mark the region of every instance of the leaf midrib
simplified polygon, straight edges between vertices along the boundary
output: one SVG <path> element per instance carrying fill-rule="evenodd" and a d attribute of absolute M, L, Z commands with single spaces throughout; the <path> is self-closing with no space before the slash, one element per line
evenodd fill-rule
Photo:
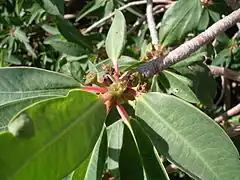
<path fill-rule="evenodd" d="M 151 106 L 149 106 L 146 100 L 142 98 L 141 101 L 142 99 L 143 105 L 144 103 L 154 115 L 160 118 L 161 122 L 166 126 L 179 137 L 180 137 L 185 144 L 192 150 L 194 150 L 191 152 L 195 152 L 196 156 L 199 157 L 199 158 L 205 166 L 206 167 L 208 168 L 217 179 L 219 179 L 219 177 L 217 175 L 210 166 L 206 163 L 205 163 L 206 161 L 204 157 L 200 156 L 200 155 L 196 149 L 188 143 L 182 135 L 182 134 L 177 131 L 176 132 L 174 128 L 172 128 L 172 126 L 170 124 L 163 120 L 163 118 L 158 114 L 157 114 Z"/>
<path fill-rule="evenodd" d="M 58 132 L 60 131 L 57 132 L 56 136 L 46 143 L 43 144 L 42 148 L 36 151 L 34 151 L 35 153 L 31 156 L 24 162 L 22 164 L 8 179 L 12 179 L 10 178 L 13 177 L 21 171 L 21 169 L 22 169 L 28 165 L 28 163 L 49 147 L 58 140 L 70 131 L 76 124 L 80 123 L 80 124 L 84 122 L 80 120 L 84 118 L 92 112 L 90 111 L 96 108 L 102 104 L 98 101 L 94 103 L 94 105 L 90 105 L 90 107 L 86 107 L 86 111 L 74 121 L 67 126 L 67 128 L 62 131 Z"/>

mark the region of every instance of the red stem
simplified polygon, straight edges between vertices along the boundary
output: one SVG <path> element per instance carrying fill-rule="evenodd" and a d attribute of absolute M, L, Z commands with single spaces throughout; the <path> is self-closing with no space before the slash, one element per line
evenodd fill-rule
<path fill-rule="evenodd" d="M 122 105 L 117 101 L 116 103 L 116 107 L 121 117 L 124 121 L 128 121 L 129 119 L 129 117 L 126 111 Z"/>
<path fill-rule="evenodd" d="M 114 62 L 113 67 L 115 71 L 114 76 L 114 77 L 117 82 L 119 79 L 119 70 L 117 62 L 116 65 Z"/>
<path fill-rule="evenodd" d="M 99 93 L 105 93 L 109 90 L 107 88 L 92 86 L 85 86 L 81 89 L 88 91 L 88 92 Z"/>

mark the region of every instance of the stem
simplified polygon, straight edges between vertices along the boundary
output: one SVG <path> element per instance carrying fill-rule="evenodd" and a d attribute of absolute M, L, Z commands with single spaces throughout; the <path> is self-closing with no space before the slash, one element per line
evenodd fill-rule
<path fill-rule="evenodd" d="M 155 45 L 159 44 L 159 41 L 156 29 L 156 25 L 154 20 L 153 11 L 153 0 L 147 0 L 146 13 L 147 17 L 147 21 L 150 33 L 151 38 L 152 40 L 152 44 Z"/>
<path fill-rule="evenodd" d="M 212 66 L 208 66 L 209 70 L 210 68 L 210 73 L 213 75 L 223 76 L 234 81 L 240 82 L 240 72 L 235 72 L 227 68 L 221 67 Z"/>
<path fill-rule="evenodd" d="M 83 87 L 82 88 L 82 89 L 89 92 L 98 93 L 105 93 L 109 91 L 107 90 L 109 89 L 100 87 L 92 86 L 85 86 Z"/>
<path fill-rule="evenodd" d="M 240 21 L 240 9 L 238 9 L 222 19 L 217 22 L 210 27 L 208 29 L 197 36 L 181 45 L 177 48 L 170 52 L 164 59 L 160 56 L 157 58 L 142 65 L 138 68 L 138 71 L 143 74 L 146 78 L 149 78 L 156 74 L 160 71 L 163 70 L 176 63 L 179 62 L 190 55 L 190 54 L 194 52 L 204 45 L 207 44 L 213 40 L 221 33 L 235 24 Z"/>
<path fill-rule="evenodd" d="M 89 32 L 93 29 L 95 28 L 105 21 L 109 19 L 113 16 L 114 16 L 116 11 L 109 14 L 109 15 L 103 18 L 96 22 L 85 30 L 84 33 L 85 34 Z M 130 7 L 133 6 L 145 4 L 147 3 L 146 0 L 142 0 L 140 1 L 134 1 L 127 4 L 117 9 L 117 10 L 121 11 Z M 157 3 L 169 3 L 172 1 L 168 0 L 155 0 L 152 2 Z"/>
<path fill-rule="evenodd" d="M 229 110 L 223 114 L 218 117 L 215 118 L 215 121 L 219 123 L 223 121 L 229 117 L 236 115 L 240 113 L 240 102 L 239 104 Z"/>
<path fill-rule="evenodd" d="M 119 68 L 117 63 L 115 63 L 113 64 L 115 72 L 114 75 L 115 80 L 118 81 L 119 79 Z"/>
<path fill-rule="evenodd" d="M 112 98 L 113 97 L 111 93 L 107 92 L 107 93 L 100 95 L 100 98 L 105 104 L 108 100 L 109 102 Z"/>
<path fill-rule="evenodd" d="M 119 113 L 119 114 L 124 121 L 128 121 L 129 119 L 129 117 L 126 111 L 123 106 L 119 103 L 119 101 L 116 102 L 116 107 Z"/>

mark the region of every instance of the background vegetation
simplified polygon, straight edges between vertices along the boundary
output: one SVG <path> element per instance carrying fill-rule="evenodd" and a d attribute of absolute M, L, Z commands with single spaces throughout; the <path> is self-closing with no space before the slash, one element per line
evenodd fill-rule
<path fill-rule="evenodd" d="M 146 1 L 110 0 L 80 1 L 74 0 L 65 1 L 61 0 L 1 0 L 0 5 L 0 123 L 0 179 L 62 179 L 130 179 L 217 179 L 226 180 L 239 179 L 240 164 L 239 160 L 240 140 L 240 37 L 239 30 L 240 14 L 237 2 L 220 0 L 177 0 L 150 0 Z M 105 110 L 104 104 L 99 102 L 98 96 L 86 92 L 71 90 L 85 87 L 89 91 L 102 95 L 105 90 L 88 88 L 88 87 L 106 88 L 110 94 L 114 92 L 114 98 Z M 92 105 L 91 113 L 83 117 L 82 123 L 76 123 L 72 128 L 70 119 L 85 113 Z M 120 79 L 132 83 L 120 87 L 117 81 L 120 75 Z M 133 92 L 139 94 L 145 94 L 143 99 L 136 100 Z M 60 141 L 56 140 L 56 134 L 63 134 L 70 129 L 70 133 L 65 136 L 58 135 Z M 192 40 L 192 44 L 185 45 L 188 40 Z M 50 150 L 44 145 L 51 144 Z M 119 87 L 112 88 L 115 82 Z M 79 140 L 81 145 L 75 149 Z M 55 149 L 61 149 L 54 155 Z M 91 118 L 91 124 L 86 123 Z M 218 33 L 211 35 L 214 30 Z M 115 67 L 117 63 L 119 73 Z M 42 151 L 46 154 L 41 156 Z"/>

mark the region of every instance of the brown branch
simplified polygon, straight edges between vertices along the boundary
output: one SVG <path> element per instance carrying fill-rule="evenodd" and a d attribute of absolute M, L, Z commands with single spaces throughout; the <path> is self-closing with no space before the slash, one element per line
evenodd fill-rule
<path fill-rule="evenodd" d="M 146 10 L 147 20 L 148 26 L 150 33 L 151 38 L 152 40 L 152 44 L 155 45 L 159 44 L 158 34 L 157 33 L 156 26 L 153 14 L 153 0 L 147 0 Z"/>
<path fill-rule="evenodd" d="M 214 120 L 219 123 L 220 123 L 224 121 L 228 118 L 232 116 L 236 115 L 240 113 L 240 102 L 239 104 L 229 110 L 218 117 L 217 116 Z"/>
<path fill-rule="evenodd" d="M 235 137 L 240 135 L 240 125 L 237 125 L 233 127 L 227 129 L 226 131 L 230 138 L 231 137 Z"/>
<path fill-rule="evenodd" d="M 170 52 L 164 59 L 161 57 L 155 59 L 142 65 L 138 68 L 138 71 L 143 74 L 144 77 L 151 77 L 155 74 L 162 70 L 167 68 L 172 65 L 184 59 L 204 45 L 209 43 L 215 39 L 218 35 L 235 24 L 240 21 L 240 9 L 239 9 L 229 14 L 231 15 L 225 16 L 225 17 L 214 24 L 205 31 L 197 36 L 181 45 L 177 48 Z"/>
<path fill-rule="evenodd" d="M 179 170 L 177 166 L 173 164 L 171 164 L 167 166 L 166 169 L 167 173 L 169 174 L 174 172 L 178 172 Z"/>
<path fill-rule="evenodd" d="M 240 82 L 240 74 L 239 72 L 235 72 L 227 68 L 221 67 L 212 66 L 208 66 L 210 70 L 210 72 L 212 75 L 223 76 L 234 81 Z"/>
<path fill-rule="evenodd" d="M 240 6 L 240 1 L 238 0 L 225 0 L 229 7 L 230 7 L 235 10 L 239 8 Z"/>

